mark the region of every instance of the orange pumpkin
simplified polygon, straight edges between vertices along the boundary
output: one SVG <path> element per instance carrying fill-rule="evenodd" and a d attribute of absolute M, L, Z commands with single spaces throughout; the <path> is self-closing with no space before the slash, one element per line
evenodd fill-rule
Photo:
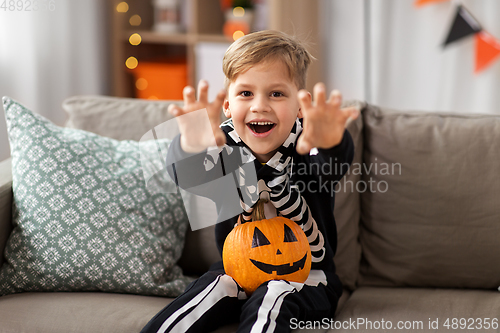
<path fill-rule="evenodd" d="M 284 280 L 303 283 L 308 277 L 311 266 L 311 253 L 309 244 L 306 236 L 300 227 L 295 222 L 283 217 L 276 217 L 241 224 L 235 227 L 227 236 L 223 247 L 223 260 L 225 272 L 234 279 L 245 291 L 249 295 L 263 283 L 270 280 Z"/>

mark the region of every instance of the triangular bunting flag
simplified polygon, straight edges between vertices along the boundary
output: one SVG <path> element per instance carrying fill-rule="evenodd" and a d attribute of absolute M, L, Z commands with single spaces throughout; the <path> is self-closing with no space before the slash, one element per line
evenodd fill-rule
<path fill-rule="evenodd" d="M 441 2 L 448 1 L 450 0 L 416 0 L 414 4 L 416 7 L 420 7 L 427 4 Z"/>
<path fill-rule="evenodd" d="M 475 68 L 475 73 L 477 74 L 484 69 L 490 65 L 500 54 L 500 41 L 497 40 L 492 36 L 486 32 L 482 31 L 476 35 Z"/>
<path fill-rule="evenodd" d="M 482 29 L 478 21 L 461 5 L 457 7 L 457 13 L 455 17 L 454 21 L 444 45 L 445 46 L 453 42 L 468 36 L 476 33 L 482 30 Z"/>

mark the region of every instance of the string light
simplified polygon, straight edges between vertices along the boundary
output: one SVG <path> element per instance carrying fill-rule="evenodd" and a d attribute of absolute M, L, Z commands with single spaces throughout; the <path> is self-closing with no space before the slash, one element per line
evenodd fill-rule
<path fill-rule="evenodd" d="M 242 7 L 235 7 L 233 10 L 233 15 L 236 17 L 243 17 L 245 14 L 245 9 Z"/>
<path fill-rule="evenodd" d="M 140 16 L 136 14 L 131 17 L 130 17 L 129 21 L 130 25 L 135 26 L 139 26 L 141 24 L 142 20 Z"/>
<path fill-rule="evenodd" d="M 239 30 L 238 30 L 234 32 L 233 35 L 233 40 L 235 41 L 240 38 L 244 36 L 245 35 L 243 31 Z"/>
<path fill-rule="evenodd" d="M 132 56 L 128 58 L 125 63 L 126 67 L 130 69 L 134 69 L 138 66 L 138 62 L 137 58 L 136 58 Z"/>
<path fill-rule="evenodd" d="M 138 90 L 145 90 L 148 86 L 148 82 L 147 80 L 143 78 L 138 78 L 135 85 Z"/>
<path fill-rule="evenodd" d="M 129 38 L 129 40 L 130 44 L 135 46 L 140 44 L 142 40 L 142 37 L 137 33 L 133 33 Z"/>
<path fill-rule="evenodd" d="M 129 6 L 127 2 L 120 2 L 117 6 L 116 8 L 117 12 L 124 13 L 125 13 L 129 10 Z"/>

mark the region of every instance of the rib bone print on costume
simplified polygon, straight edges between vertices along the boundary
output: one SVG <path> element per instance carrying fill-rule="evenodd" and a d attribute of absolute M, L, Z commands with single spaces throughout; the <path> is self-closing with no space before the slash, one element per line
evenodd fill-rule
<path fill-rule="evenodd" d="M 300 193 L 297 185 L 290 184 L 289 168 L 293 166 L 293 155 L 297 139 L 302 130 L 302 126 L 298 118 L 287 139 L 274 155 L 257 173 L 259 180 L 255 189 L 255 184 L 245 184 L 245 172 L 241 168 L 236 174 L 238 184 L 241 190 L 240 199 L 243 210 L 242 217 L 244 221 L 250 221 L 253 209 L 259 198 L 270 201 L 281 216 L 296 222 L 306 234 L 311 248 L 312 256 L 312 262 L 319 262 L 325 257 L 324 239 L 322 234 L 319 230 L 315 221 L 305 200 Z M 239 146 L 243 148 L 237 151 L 248 154 L 242 158 L 249 162 L 255 160 L 249 148 L 245 145 L 236 132 L 231 119 L 221 124 L 221 128 L 228 136 L 228 141 L 224 148 L 229 155 L 234 151 L 230 146 Z"/>

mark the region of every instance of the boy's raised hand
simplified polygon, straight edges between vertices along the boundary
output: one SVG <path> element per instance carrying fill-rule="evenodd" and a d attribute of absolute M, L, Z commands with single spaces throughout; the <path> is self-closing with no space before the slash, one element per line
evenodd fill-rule
<path fill-rule="evenodd" d="M 359 116 L 359 111 L 355 108 L 349 108 L 341 109 L 342 96 L 339 91 L 333 90 L 326 101 L 326 89 L 324 83 L 317 83 L 314 87 L 314 103 L 312 102 L 310 93 L 303 89 L 298 92 L 298 98 L 303 118 L 303 130 L 296 147 L 297 152 L 301 154 L 307 154 L 313 147 L 326 149 L 331 148 L 339 144 L 342 140 L 347 120 L 350 118 L 355 119 Z"/>
<path fill-rule="evenodd" d="M 181 146 L 184 151 L 192 153 L 198 153 L 213 145 L 221 146 L 225 144 L 225 135 L 219 127 L 221 110 L 226 93 L 223 89 L 218 93 L 214 101 L 210 103 L 208 101 L 208 82 L 204 80 L 200 80 L 198 87 L 198 100 L 196 99 L 194 87 L 186 86 L 183 91 L 184 106 L 182 108 L 174 104 L 169 105 L 168 111 L 176 117 L 181 135 Z M 207 118 L 202 116 L 190 117 L 181 117 L 187 115 L 201 109 L 206 109 L 208 115 L 209 125 L 206 121 Z"/>

